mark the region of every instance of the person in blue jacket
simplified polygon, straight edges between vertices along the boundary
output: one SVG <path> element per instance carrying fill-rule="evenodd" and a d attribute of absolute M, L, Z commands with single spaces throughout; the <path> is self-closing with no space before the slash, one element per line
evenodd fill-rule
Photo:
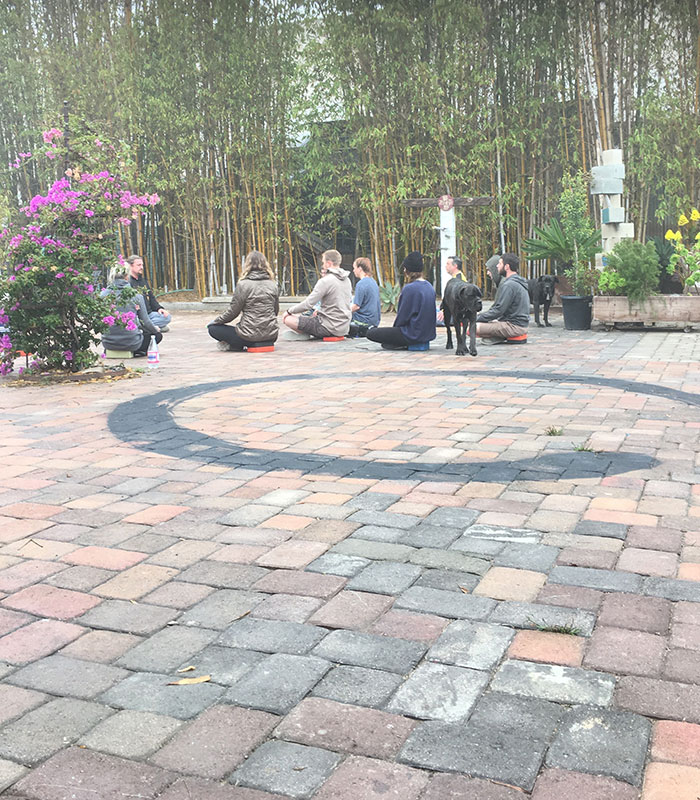
<path fill-rule="evenodd" d="M 380 343 L 384 349 L 406 349 L 410 345 L 426 343 L 436 338 L 436 295 L 432 286 L 423 276 L 424 267 L 422 255 L 418 252 L 414 251 L 405 258 L 402 265 L 405 275 L 405 283 L 399 298 L 396 318 L 392 327 L 372 327 L 367 332 L 367 338 Z"/>

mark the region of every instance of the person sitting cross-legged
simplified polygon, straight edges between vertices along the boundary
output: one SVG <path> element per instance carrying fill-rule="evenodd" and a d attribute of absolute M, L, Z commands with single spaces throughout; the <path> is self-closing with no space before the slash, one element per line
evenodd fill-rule
<path fill-rule="evenodd" d="M 428 343 L 436 338 L 436 295 L 432 286 L 423 276 L 424 265 L 422 255 L 414 251 L 405 258 L 402 264 L 406 280 L 399 298 L 396 317 L 392 327 L 371 327 L 367 332 L 367 339 L 381 343 L 383 348 L 393 350 L 406 349 L 411 345 Z"/>
<path fill-rule="evenodd" d="M 102 290 L 101 296 L 110 299 L 113 304 L 113 313 L 104 319 L 110 326 L 101 336 L 102 344 L 105 350 L 132 352 L 135 358 L 146 356 L 152 336 L 159 344 L 163 336 L 159 329 L 150 320 L 144 298 L 141 293 L 132 291 L 129 282 L 129 266 L 124 263 L 116 263 L 109 272 L 108 287 Z"/>
<path fill-rule="evenodd" d="M 242 273 L 236 286 L 229 308 L 208 325 L 208 332 L 211 337 L 217 340 L 219 349 L 240 352 L 250 346 L 272 345 L 278 337 L 279 292 L 273 271 L 264 255 L 257 251 L 252 251 L 246 257 Z M 237 325 L 226 324 L 241 315 Z"/>
<path fill-rule="evenodd" d="M 367 331 L 370 326 L 378 326 L 381 318 L 381 305 L 378 285 L 372 276 L 371 262 L 368 258 L 362 257 L 355 260 L 353 264 L 353 273 L 358 280 L 355 286 L 353 301 L 351 306 L 352 318 L 348 336 L 354 338 L 366 336 Z"/>
<path fill-rule="evenodd" d="M 341 254 L 336 250 L 327 250 L 322 255 L 321 277 L 305 300 L 289 309 L 283 317 L 283 323 L 294 331 L 319 339 L 330 337 L 343 337 L 348 333 L 350 324 L 352 292 L 348 271 L 341 268 Z M 320 301 L 320 305 L 311 316 L 302 315 L 304 311 L 311 311 Z"/>
<path fill-rule="evenodd" d="M 169 324 L 172 320 L 171 316 L 159 302 L 144 276 L 144 262 L 142 257 L 137 254 L 135 254 L 126 259 L 129 269 L 129 282 L 132 288 L 139 290 L 143 295 L 147 311 L 152 324 L 158 328 L 163 334 L 169 330 Z"/>
<path fill-rule="evenodd" d="M 476 332 L 484 344 L 497 344 L 505 342 L 510 338 L 526 335 L 529 323 L 529 311 L 530 305 L 527 281 L 519 275 L 519 259 L 515 254 L 505 253 L 499 259 L 495 276 L 500 278 L 494 302 L 488 310 L 478 314 Z"/>

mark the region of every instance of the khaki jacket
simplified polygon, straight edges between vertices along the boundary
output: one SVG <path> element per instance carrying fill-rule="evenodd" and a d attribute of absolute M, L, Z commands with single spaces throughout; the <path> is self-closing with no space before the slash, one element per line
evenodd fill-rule
<path fill-rule="evenodd" d="M 256 270 L 250 272 L 248 276 L 237 283 L 231 302 L 230 307 L 213 321 L 214 324 L 224 324 L 232 322 L 240 313 L 241 317 L 236 327 L 237 333 L 244 340 L 250 342 L 275 341 L 278 336 L 279 291 L 276 283 L 263 271 Z"/>

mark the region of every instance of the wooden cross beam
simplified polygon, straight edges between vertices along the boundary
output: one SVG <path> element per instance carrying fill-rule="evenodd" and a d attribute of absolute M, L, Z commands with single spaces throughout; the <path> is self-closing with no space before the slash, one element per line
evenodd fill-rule
<path fill-rule="evenodd" d="M 490 205 L 495 198 L 484 196 L 482 197 L 468 197 L 464 198 L 458 197 L 452 198 L 454 207 L 481 207 Z M 402 204 L 412 208 L 419 208 L 438 207 L 441 198 L 413 198 L 413 199 L 402 200 Z"/>

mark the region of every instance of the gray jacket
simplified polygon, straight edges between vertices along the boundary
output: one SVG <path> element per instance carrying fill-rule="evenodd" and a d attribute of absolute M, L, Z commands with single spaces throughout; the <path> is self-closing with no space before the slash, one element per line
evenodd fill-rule
<path fill-rule="evenodd" d="M 101 297 L 112 297 L 116 311 L 122 313 L 131 311 L 137 313 L 137 330 L 127 330 L 120 325 L 112 326 L 101 336 L 104 349 L 134 351 L 142 346 L 144 332 L 155 335 L 159 331 L 149 319 L 144 298 L 140 293 L 127 300 L 121 300 L 122 289 L 129 287 L 129 282 L 123 279 L 117 279 L 114 284 L 101 292 Z"/>
<path fill-rule="evenodd" d="M 338 267 L 329 269 L 326 275 L 319 279 L 312 291 L 305 300 L 289 309 L 291 313 L 298 314 L 312 309 L 316 303 L 321 302 L 321 306 L 317 313 L 317 317 L 321 325 L 332 335 L 343 336 L 348 333 L 351 319 L 352 288 L 349 278 L 349 272 Z"/>
<path fill-rule="evenodd" d="M 502 279 L 499 283 L 495 299 L 490 309 L 477 315 L 477 322 L 504 321 L 520 327 L 527 327 L 529 323 L 529 312 L 530 306 L 527 281 L 517 273 L 506 279 Z"/>
<path fill-rule="evenodd" d="M 251 270 L 247 277 L 239 281 L 235 289 L 229 308 L 214 320 L 212 324 L 227 324 L 241 314 L 241 318 L 236 326 L 236 331 L 241 338 L 249 342 L 260 342 L 275 341 L 278 336 L 279 291 L 276 283 L 270 279 L 266 271 L 258 270 Z"/>

